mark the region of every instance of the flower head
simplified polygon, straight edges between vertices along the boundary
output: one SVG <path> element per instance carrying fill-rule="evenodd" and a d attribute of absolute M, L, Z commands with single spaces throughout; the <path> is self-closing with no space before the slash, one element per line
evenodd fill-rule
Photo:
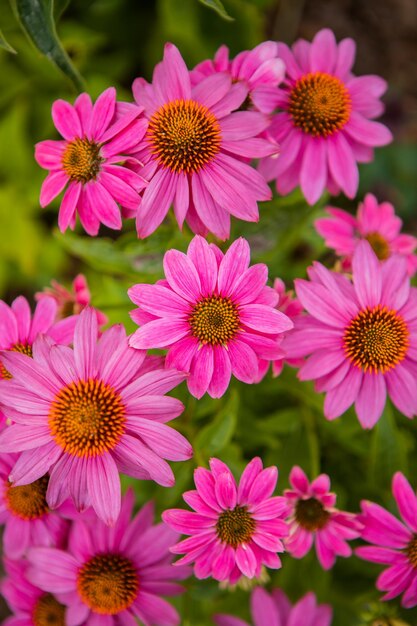
<path fill-rule="evenodd" d="M 48 548 L 33 548 L 28 555 L 31 566 L 27 574 L 31 582 L 46 592 L 58 595 L 67 608 L 67 617 L 71 616 L 71 623 L 92 626 L 103 624 L 107 626 L 133 626 L 138 618 L 143 624 L 174 626 L 179 625 L 179 617 L 176 611 L 161 595 L 176 595 L 183 592 L 183 587 L 177 583 L 188 575 L 188 567 L 174 568 L 170 566 L 172 558 L 167 548 L 176 540 L 177 534 L 163 524 L 153 525 L 153 503 L 146 504 L 132 520 L 133 494 L 129 491 L 123 500 L 120 515 L 114 528 L 110 529 L 97 519 L 93 523 L 89 517 L 84 521 L 81 515 L 72 525 L 67 550 Z"/>
<path fill-rule="evenodd" d="M 187 380 L 189 390 L 198 399 L 207 391 L 213 397 L 221 397 L 228 387 L 231 375 L 246 383 L 256 382 L 259 359 L 273 360 L 281 355 L 277 338 L 282 332 L 292 328 L 292 323 L 288 317 L 273 307 L 277 301 L 277 292 L 266 286 L 267 267 L 261 263 L 249 268 L 250 250 L 248 243 L 242 238 L 234 242 L 225 255 L 214 245 L 210 245 L 201 237 L 197 236 L 191 242 L 186 255 L 174 249 L 169 251 L 164 256 L 165 280 L 155 285 L 142 284 L 136 285 L 129 290 L 129 296 L 140 308 L 132 313 L 132 318 L 141 326 L 131 338 L 130 344 L 138 349 L 155 348 L 169 348 L 166 365 L 191 374 Z"/>
<path fill-rule="evenodd" d="M 331 30 L 323 29 L 317 33 L 312 43 L 302 40 L 297 41 L 291 50 L 283 43 L 278 43 L 278 53 L 286 65 L 286 85 L 278 89 L 280 93 L 279 107 L 283 110 L 273 117 L 268 133 L 281 144 L 281 156 L 277 158 L 266 158 L 261 165 L 260 170 L 268 180 L 276 179 L 278 193 L 286 195 L 299 184 L 308 202 L 314 205 L 326 187 L 333 195 L 342 191 L 349 197 L 354 197 L 358 187 L 358 173 L 357 162 L 368 162 L 372 160 L 374 147 L 386 145 L 392 138 L 390 131 L 383 125 L 371 120 L 382 113 L 383 107 L 380 98 L 386 89 L 386 82 L 379 77 L 371 75 L 356 78 L 351 71 L 355 55 L 355 43 L 350 39 L 344 39 L 338 45 Z"/>
<path fill-rule="evenodd" d="M 413 276 L 417 270 L 417 256 L 414 252 L 417 247 L 417 238 L 406 234 L 401 234 L 402 221 L 395 213 L 394 207 L 388 202 L 378 203 L 374 195 L 367 194 L 358 209 L 356 217 L 339 208 L 327 207 L 327 212 L 329 216 L 316 220 L 315 227 L 319 234 L 324 237 L 327 246 L 334 249 L 338 255 L 343 256 L 343 264 L 345 269 L 350 270 L 352 256 L 358 241 L 366 239 L 370 244 L 380 261 L 384 261 L 394 254 L 404 256 L 407 261 L 408 275 Z"/>
<path fill-rule="evenodd" d="M 186 554 L 176 564 L 195 563 L 194 571 L 197 578 L 206 578 L 210 576 L 217 580 L 228 581 L 233 584 L 243 575 L 249 578 L 260 577 L 262 564 L 274 569 L 282 567 L 277 552 L 283 552 L 282 540 L 287 534 L 287 527 L 282 517 L 286 507 L 283 497 L 271 497 L 277 483 L 278 473 L 276 466 L 263 469 L 261 458 L 256 457 L 246 466 L 238 485 L 227 465 L 217 459 L 210 459 L 211 471 L 200 467 L 195 470 L 194 478 L 196 489 L 183 494 L 184 501 L 195 511 L 176 509 L 166 510 L 162 516 L 164 521 L 175 530 L 191 537 L 182 541 L 170 550 L 177 554 Z"/>
<path fill-rule="evenodd" d="M 181 434 L 164 424 L 180 414 L 184 407 L 179 400 L 163 395 L 183 380 L 184 374 L 168 369 L 147 371 L 145 352 L 129 348 L 125 330 L 120 326 L 114 326 L 104 332 L 98 342 L 97 318 L 93 310 L 87 308 L 80 314 L 75 331 L 73 350 L 62 346 L 52 346 L 41 337 L 37 341 L 33 359 L 19 353 L 4 353 L 4 363 L 14 380 L 0 382 L 0 392 L 6 416 L 10 411 L 15 423 L 0 434 L 0 452 L 23 451 L 9 476 L 15 486 L 31 483 L 50 472 L 46 498 L 49 507 L 53 509 L 70 496 L 78 509 L 83 510 L 92 505 L 100 518 L 110 525 L 114 523 L 120 511 L 120 488 L 119 471 L 138 478 L 154 480 L 165 487 L 175 484 L 172 470 L 164 459 L 181 460 L 190 458 L 193 449 Z M 145 374 L 141 372 L 145 360 Z"/>
<path fill-rule="evenodd" d="M 173 203 L 175 216 L 181 228 L 185 219 L 194 232 L 204 234 L 210 231 L 223 240 L 229 237 L 231 215 L 247 221 L 258 221 L 257 201 L 271 199 L 271 192 L 263 177 L 244 161 L 277 152 L 277 145 L 256 136 L 268 127 L 269 121 L 266 116 L 254 111 L 236 111 L 247 97 L 247 88 L 241 83 L 233 84 L 230 76 L 223 72 L 208 76 L 195 86 L 191 87 L 190 74 L 177 48 L 168 42 L 165 47 L 164 60 L 155 67 L 152 85 L 141 78 L 134 80 L 133 91 L 136 102 L 144 108 L 149 125 L 143 144 L 135 157 L 146 166 L 138 170 L 143 177 L 150 181 L 144 193 L 137 219 L 138 237 L 146 237 L 157 229 Z"/>
<path fill-rule="evenodd" d="M 127 217 L 135 216 L 140 202 L 139 192 L 147 185 L 143 179 L 125 166 L 127 158 L 146 132 L 147 122 L 142 116 L 142 109 L 134 105 L 116 102 L 116 90 L 112 87 L 102 93 L 93 106 L 90 96 L 84 93 L 79 96 L 73 106 L 63 100 L 55 101 L 52 108 L 53 121 L 63 140 L 55 141 L 47 140 L 36 144 L 35 157 L 39 165 L 50 171 L 42 186 L 40 197 L 40 206 L 45 207 L 65 188 L 58 219 L 59 228 L 63 233 L 68 227 L 75 228 L 77 212 L 85 231 L 92 236 L 97 235 L 101 223 L 112 229 L 121 229 L 121 218 L 118 202 L 123 208 L 123 214 Z"/>
<path fill-rule="evenodd" d="M 378 577 L 376 585 L 379 590 L 386 592 L 382 599 L 389 600 L 403 594 L 402 605 L 408 609 L 417 605 L 417 497 L 411 486 L 402 473 L 398 472 L 393 476 L 392 490 L 399 511 L 403 521 L 401 522 L 393 515 L 381 506 L 372 502 L 366 501 L 361 502 L 362 513 L 360 520 L 364 526 L 361 535 L 362 539 L 374 545 L 357 548 L 355 553 L 363 559 L 388 566 Z"/>
<path fill-rule="evenodd" d="M 287 597 L 281 589 L 274 589 L 270 595 L 263 587 L 258 587 L 251 593 L 251 612 L 253 623 L 257 626 L 330 626 L 332 619 L 332 608 L 328 605 L 318 605 L 314 593 L 309 592 L 292 607 Z M 246 622 L 232 616 L 224 615 L 217 615 L 214 619 L 216 626 L 250 626 Z"/>
<path fill-rule="evenodd" d="M 417 389 L 415 382 L 417 367 L 417 290 L 411 287 L 405 259 L 394 255 L 382 265 L 366 240 L 357 244 L 352 260 L 353 281 L 345 276 L 328 270 L 318 263 L 309 270 L 311 281 L 296 280 L 296 290 L 298 298 L 308 313 L 298 324 L 296 329 L 284 342 L 285 350 L 294 358 L 311 355 L 298 373 L 301 380 L 316 380 L 316 391 L 326 391 L 324 414 L 330 420 L 342 415 L 354 402 L 360 423 L 365 428 L 371 428 L 380 417 L 385 405 L 387 393 L 400 411 L 410 418 L 417 412 Z"/>
<path fill-rule="evenodd" d="M 224 45 L 217 50 L 213 60 L 209 59 L 198 64 L 190 73 L 192 85 L 197 85 L 207 77 L 217 73 L 225 73 L 231 76 L 233 82 L 241 82 L 249 90 L 245 102 L 248 108 L 254 108 L 259 111 L 267 114 L 273 112 L 279 100 L 279 93 L 276 89 L 283 79 L 285 74 L 285 66 L 282 60 L 278 58 L 278 44 L 273 41 L 265 41 L 249 51 L 242 51 L 233 59 L 229 60 L 229 49 Z"/>
<path fill-rule="evenodd" d="M 348 557 L 353 553 L 347 541 L 359 537 L 361 526 L 354 514 L 341 511 L 335 508 L 336 500 L 336 495 L 330 492 L 330 480 L 328 475 L 322 474 L 310 483 L 306 475 L 300 467 L 296 466 L 291 470 L 290 477 L 291 489 L 284 492 L 288 506 L 289 537 L 285 540 L 285 548 L 294 558 L 302 558 L 310 551 L 314 541 L 318 560 L 324 569 L 329 569 L 333 567 L 337 556 Z"/>

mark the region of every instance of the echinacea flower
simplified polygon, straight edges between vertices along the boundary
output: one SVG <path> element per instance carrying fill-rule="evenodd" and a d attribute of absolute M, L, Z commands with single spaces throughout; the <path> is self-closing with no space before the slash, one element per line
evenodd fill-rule
<path fill-rule="evenodd" d="M 130 345 L 138 349 L 157 348 L 169 348 L 166 360 L 168 366 L 190 373 L 187 382 L 190 393 L 199 399 L 207 392 L 213 397 L 220 397 L 224 394 L 230 382 L 231 374 L 243 382 L 252 383 L 257 379 L 259 359 L 273 360 L 282 354 L 276 337 L 293 326 L 291 320 L 275 308 L 278 297 L 275 291 L 266 285 L 268 267 L 260 263 L 249 268 L 250 250 L 247 241 L 241 238 L 233 243 L 225 255 L 214 245 L 209 245 L 201 236 L 195 236 L 189 246 L 187 255 L 175 250 L 169 250 L 164 257 L 165 280 L 155 285 L 139 284 L 128 290 L 129 296 L 140 308 L 132 313 L 133 320 L 141 326 L 131 337 Z"/>
<path fill-rule="evenodd" d="M 350 199 L 355 196 L 358 186 L 358 163 L 372 161 L 374 147 L 387 145 L 392 139 L 390 131 L 383 125 L 372 120 L 384 111 L 380 98 L 386 90 L 386 81 L 375 75 L 355 77 L 351 71 L 355 56 L 355 42 L 351 39 L 344 39 L 337 45 L 333 32 L 328 29 L 323 29 L 317 33 L 312 43 L 301 39 L 296 42 L 291 51 L 285 43 L 278 43 L 278 54 L 285 64 L 287 76 L 283 87 L 278 88 L 281 97 L 278 106 L 283 110 L 274 116 L 268 133 L 281 144 L 281 155 L 277 158 L 265 158 L 261 164 L 260 170 L 268 180 L 276 179 L 277 191 L 285 196 L 299 184 L 308 203 L 315 204 L 326 187 L 334 196 L 342 190 Z"/>
<path fill-rule="evenodd" d="M 66 521 L 60 517 L 59 512 L 51 512 L 46 501 L 46 495 L 49 479 L 47 475 L 41 477 L 30 484 L 19 486 L 12 485 L 9 481 L 9 475 L 18 458 L 18 454 L 1 454 L 0 459 L 0 525 L 4 526 L 3 539 L 3 551 L 9 557 L 15 559 L 21 558 L 30 546 L 56 546 L 66 537 L 67 525 Z"/>
<path fill-rule="evenodd" d="M 194 572 L 196 577 L 202 579 L 212 576 L 216 580 L 236 583 L 243 575 L 249 578 L 260 577 L 262 565 L 275 569 L 281 568 L 281 562 L 277 553 L 284 550 L 282 540 L 287 534 L 287 526 L 282 518 L 286 508 L 285 499 L 278 496 L 272 497 L 278 478 L 278 471 L 276 467 L 263 468 L 261 459 L 256 457 L 248 464 L 243 472 L 238 485 L 227 465 L 217 459 L 210 459 L 210 470 L 200 467 L 195 470 L 194 479 L 196 490 L 186 492 L 182 495 L 185 501 L 193 510 L 172 509 L 165 511 L 162 515 L 163 520 L 175 530 L 191 537 L 182 541 L 170 549 L 176 554 L 186 554 L 174 565 L 194 563 Z"/>
<path fill-rule="evenodd" d="M 51 345 L 42 336 L 35 342 L 34 359 L 23 354 L 8 352 L 1 356 L 14 379 L 10 381 L 0 381 L 0 392 L 4 413 L 16 422 L 0 434 L 0 452 L 22 452 L 10 475 L 10 480 L 15 486 L 29 484 L 50 472 L 46 498 L 49 507 L 55 509 L 69 496 L 80 511 L 92 505 L 98 516 L 108 524 L 114 524 L 120 509 L 120 486 L 119 471 L 141 479 L 151 479 L 164 486 L 173 486 L 174 474 L 165 460 L 186 460 L 192 455 L 192 448 L 183 436 L 164 424 L 182 413 L 183 405 L 179 400 L 163 395 L 184 380 L 184 374 L 168 369 L 140 372 L 146 356 L 144 352 L 129 348 L 124 328 L 120 325 L 107 329 L 98 340 L 97 317 L 92 309 L 86 308 L 78 317 L 74 338 L 74 348 Z"/>
<path fill-rule="evenodd" d="M 3 626 L 68 626 L 65 618 L 66 608 L 55 596 L 42 590 L 31 583 L 26 576 L 29 565 L 27 559 L 13 560 L 5 558 L 3 562 L 6 576 L 0 583 L 1 594 L 7 603 L 14 615 L 5 619 L 2 623 Z"/>
<path fill-rule="evenodd" d="M 328 270 L 317 262 L 309 271 L 311 281 L 295 280 L 297 297 L 308 313 L 283 343 L 287 353 L 294 358 L 311 355 L 299 371 L 300 380 L 316 380 L 316 391 L 325 391 L 324 413 L 327 419 L 334 419 L 341 415 L 354 403 L 358 418 L 363 428 L 371 428 L 381 416 L 388 394 L 398 410 L 410 418 L 417 412 L 417 387 L 415 383 L 417 372 L 417 289 L 411 287 L 405 259 L 394 255 L 382 265 L 366 240 L 357 244 L 352 260 L 353 281 L 346 276 Z"/>
<path fill-rule="evenodd" d="M 176 568 L 171 566 L 172 556 L 168 550 L 178 535 L 162 523 L 153 525 L 153 507 L 152 502 L 144 506 L 132 520 L 133 494 L 129 491 L 123 501 L 120 515 L 114 528 L 110 529 L 97 519 L 93 524 L 90 519 L 83 520 L 81 516 L 73 523 L 66 551 L 50 548 L 32 548 L 28 557 L 31 564 L 28 575 L 31 582 L 45 591 L 58 596 L 67 607 L 66 614 L 67 623 L 73 626 L 137 626 L 137 619 L 149 626 L 176 626 L 180 624 L 178 612 L 160 595 L 177 595 L 185 591 L 178 581 L 188 577 L 188 567 Z"/>
<path fill-rule="evenodd" d="M 66 187 L 60 208 L 58 219 L 58 227 L 63 233 L 68 227 L 75 229 L 77 212 L 84 230 L 91 236 L 97 235 L 101 223 L 112 229 L 121 229 L 121 216 L 118 202 L 128 217 L 134 216 L 140 203 L 139 193 L 146 184 L 143 178 L 125 166 L 125 162 L 146 132 L 147 122 L 142 115 L 143 109 L 131 104 L 116 102 L 116 90 L 112 87 L 102 93 L 93 106 L 90 96 L 84 92 L 77 98 L 73 106 L 64 100 L 56 100 L 52 107 L 52 116 L 55 126 L 64 139 L 42 141 L 36 144 L 35 157 L 40 166 L 49 171 L 40 192 L 40 204 L 44 208 Z"/>
<path fill-rule="evenodd" d="M 335 507 L 336 501 L 336 495 L 330 492 L 330 480 L 328 475 L 322 474 L 310 483 L 304 471 L 296 465 L 291 471 L 289 480 L 292 488 L 284 492 L 288 507 L 289 537 L 284 541 L 286 550 L 295 558 L 302 558 L 308 553 L 314 543 L 318 560 L 323 568 L 327 570 L 333 567 L 337 556 L 348 557 L 353 553 L 347 541 L 360 536 L 361 526 L 356 515 L 339 510 Z"/>
<path fill-rule="evenodd" d="M 139 77 L 133 84 L 133 94 L 138 105 L 144 107 L 149 124 L 144 140 L 135 156 L 145 167 L 137 170 L 148 182 L 137 216 L 137 230 L 140 238 L 148 237 L 160 225 L 172 204 L 177 221 L 181 229 L 185 219 L 194 232 L 205 235 L 209 230 L 222 240 L 228 238 L 230 231 L 230 216 L 253 222 L 259 219 L 257 201 L 271 199 L 271 192 L 262 175 L 244 161 L 276 153 L 277 144 L 257 136 L 269 126 L 269 119 L 261 113 L 253 111 L 237 111 L 247 97 L 248 89 L 241 83 L 232 83 L 232 78 L 225 73 L 217 73 L 204 79 L 197 86 L 191 87 L 190 74 L 177 48 L 168 42 L 165 47 L 163 61 L 155 67 L 152 84 Z"/>
<path fill-rule="evenodd" d="M 251 595 L 251 613 L 254 626 L 330 626 L 332 619 L 332 608 L 328 605 L 318 605 L 314 592 L 309 592 L 292 607 L 287 597 L 281 589 L 274 589 L 271 594 L 261 587 L 256 587 Z M 216 626 L 250 626 L 246 622 L 238 618 L 228 615 L 216 615 L 214 619 Z"/>
<path fill-rule="evenodd" d="M 417 256 L 414 252 L 417 247 L 417 238 L 411 235 L 401 233 L 402 221 L 395 213 L 393 205 L 387 202 L 379 203 L 373 194 L 367 194 L 364 199 L 359 205 L 356 217 L 341 209 L 333 207 L 327 207 L 328 217 L 320 218 L 315 221 L 316 230 L 325 240 L 326 246 L 334 249 L 337 254 L 343 257 L 343 268 L 349 270 L 351 266 L 351 258 L 358 241 L 365 239 L 369 242 L 380 261 L 384 261 L 394 254 L 402 255 L 406 258 L 409 276 L 413 276 L 417 270 Z"/>
<path fill-rule="evenodd" d="M 198 64 L 190 73 L 191 85 L 197 85 L 203 79 L 216 73 L 223 72 L 229 74 L 234 82 L 241 82 L 248 88 L 248 94 L 246 100 L 247 108 L 252 107 L 261 112 L 268 114 L 273 112 L 279 100 L 279 93 L 276 88 L 284 78 L 285 72 L 285 66 L 282 60 L 278 58 L 278 43 L 273 41 L 265 41 L 251 50 L 242 51 L 233 59 L 229 60 L 229 49 L 223 44 L 217 51 L 213 60 L 208 59 Z"/>
<path fill-rule="evenodd" d="M 364 527 L 361 533 L 361 538 L 373 545 L 360 547 L 355 550 L 355 554 L 368 561 L 383 564 L 388 566 L 379 576 L 375 586 L 381 591 L 386 592 L 382 599 L 389 600 L 403 594 L 401 604 L 408 609 L 417 605 L 417 497 L 411 486 L 402 473 L 398 472 L 393 476 L 392 489 L 394 497 L 403 522 L 379 505 L 368 501 L 361 502 L 362 513 L 360 519 Z"/>

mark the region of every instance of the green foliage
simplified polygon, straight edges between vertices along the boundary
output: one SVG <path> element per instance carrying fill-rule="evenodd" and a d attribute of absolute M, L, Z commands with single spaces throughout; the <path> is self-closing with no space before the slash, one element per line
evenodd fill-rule
<path fill-rule="evenodd" d="M 233 20 L 233 18 L 229 15 L 228 14 L 225 9 L 224 6 L 220 0 L 199 0 L 201 3 L 217 12 L 223 19 L 228 20 Z"/>

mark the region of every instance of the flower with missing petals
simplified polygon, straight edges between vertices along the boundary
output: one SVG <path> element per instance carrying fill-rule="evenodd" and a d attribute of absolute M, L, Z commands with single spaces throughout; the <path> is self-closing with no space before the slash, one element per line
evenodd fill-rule
<path fill-rule="evenodd" d="M 207 391 L 211 397 L 221 397 L 227 389 L 232 375 L 246 383 L 256 383 L 260 359 L 272 360 L 282 356 L 277 337 L 283 332 L 292 328 L 292 322 L 287 316 L 274 308 L 278 298 L 277 293 L 267 285 L 267 267 L 260 263 L 249 268 L 250 250 L 247 240 L 239 239 L 233 243 L 225 255 L 214 244 L 210 245 L 201 237 L 196 236 L 190 244 L 186 255 L 176 250 L 169 250 L 164 257 L 165 280 L 155 285 L 139 284 L 131 288 L 128 293 L 133 302 L 139 306 L 139 310 L 132 312 L 132 319 L 141 326 L 131 337 L 130 344 L 138 349 L 157 348 L 168 348 L 167 365 L 190 374 L 187 380 L 188 388 L 191 394 L 200 399 Z"/>
<path fill-rule="evenodd" d="M 276 179 L 277 191 L 285 196 L 299 184 L 309 204 L 314 204 L 326 188 L 334 195 L 342 191 L 349 197 L 354 197 L 357 191 L 359 178 L 357 162 L 368 162 L 372 160 L 374 147 L 386 145 L 393 139 L 390 131 L 383 125 L 372 120 L 384 111 L 380 98 L 386 90 L 386 82 L 378 76 L 371 75 L 355 77 L 351 71 L 355 55 L 355 42 L 351 39 L 344 39 L 338 45 L 331 30 L 324 29 L 317 33 L 312 43 L 302 40 L 297 41 L 291 50 L 283 43 L 278 43 L 278 54 L 285 64 L 287 76 L 285 85 L 278 89 L 281 97 L 277 106 L 283 110 L 274 116 L 268 133 L 281 144 L 281 155 L 277 158 L 266 157 L 261 164 L 260 170 L 268 180 Z"/>
<path fill-rule="evenodd" d="M 326 474 L 322 474 L 310 483 L 302 469 L 296 465 L 291 471 L 290 478 L 291 489 L 284 492 L 288 507 L 289 536 L 285 541 L 285 548 L 294 558 L 302 558 L 308 553 L 314 542 L 318 560 L 324 569 L 329 569 L 333 567 L 337 556 L 348 557 L 353 553 L 347 541 L 360 536 L 361 525 L 354 514 L 341 511 L 335 508 L 336 500 L 336 495 L 330 492 L 330 479 Z"/>
<path fill-rule="evenodd" d="M 134 148 L 136 150 L 146 131 L 147 123 L 142 116 L 142 109 L 130 104 L 116 102 L 116 92 L 113 86 L 102 93 L 93 106 L 90 96 L 84 93 L 79 96 L 73 106 L 63 100 L 57 100 L 52 107 L 52 119 L 63 140 L 49 140 L 40 142 L 36 145 L 35 158 L 40 166 L 49 171 L 40 192 L 40 204 L 44 208 L 66 187 L 59 212 L 58 224 L 61 231 L 75 228 L 77 212 L 84 230 L 90 235 L 97 235 L 101 223 L 110 228 L 120 230 L 121 224 L 120 204 L 125 217 L 135 217 L 140 201 L 139 193 L 147 183 L 124 164 Z"/>
<path fill-rule="evenodd" d="M 92 505 L 98 516 L 108 524 L 114 524 L 120 509 L 120 486 L 119 471 L 140 479 L 151 479 L 166 487 L 174 485 L 174 475 L 166 460 L 186 460 L 192 455 L 192 448 L 183 436 L 165 424 L 183 411 L 183 404 L 178 400 L 164 395 L 184 379 L 184 375 L 168 368 L 148 371 L 144 352 L 130 348 L 123 326 L 114 326 L 104 332 L 98 341 L 97 317 L 93 309 L 87 308 L 79 315 L 74 336 L 74 348 L 51 345 L 42 336 L 35 342 L 34 359 L 19 353 L 2 353 L 4 364 L 14 377 L 12 381 L 0 381 L 0 392 L 4 413 L 16 422 L 0 434 L 0 452 L 22 452 L 9 476 L 14 486 L 26 485 L 50 473 L 46 499 L 49 507 L 54 509 L 70 496 L 78 509 L 83 510 Z"/>
<path fill-rule="evenodd" d="M 174 565 L 194 563 L 194 572 L 197 578 L 206 578 L 211 576 L 216 580 L 236 583 L 243 575 L 249 578 L 260 577 L 262 565 L 276 569 L 281 567 L 281 562 L 277 553 L 283 551 L 282 539 L 287 535 L 287 525 L 282 519 L 286 506 L 284 498 L 278 496 L 272 497 L 277 481 L 278 471 L 276 467 L 263 468 L 261 458 L 255 458 L 245 467 L 238 485 L 227 465 L 217 459 L 210 459 L 211 471 L 200 467 L 195 470 L 194 477 L 196 489 L 183 494 L 184 501 L 195 511 L 176 509 L 166 510 L 162 516 L 164 521 L 176 531 L 191 536 L 170 549 L 177 554 L 186 554 Z"/>

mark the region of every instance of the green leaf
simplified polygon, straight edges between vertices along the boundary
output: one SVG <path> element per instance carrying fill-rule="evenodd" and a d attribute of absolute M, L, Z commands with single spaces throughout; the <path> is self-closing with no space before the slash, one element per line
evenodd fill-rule
<path fill-rule="evenodd" d="M 54 13 L 54 0 L 13 0 L 14 8 L 23 29 L 35 47 L 58 67 L 64 74 L 68 76 L 78 90 L 83 92 L 84 86 L 83 79 L 73 65 L 69 57 L 62 46 L 57 35 L 53 17 Z"/>
<path fill-rule="evenodd" d="M 0 31 L 0 47 L 9 52 L 15 54 L 17 54 L 16 50 L 7 42 L 1 30 Z"/>
<path fill-rule="evenodd" d="M 237 422 L 237 415 L 239 403 L 239 398 L 236 390 L 232 390 L 230 397 L 224 407 L 219 412 L 213 422 L 202 429 L 196 439 L 195 445 L 200 450 L 204 450 L 210 456 L 219 453 L 230 441 L 235 431 Z"/>
<path fill-rule="evenodd" d="M 234 21 L 234 18 L 229 15 L 226 11 L 221 1 L 219 0 L 199 0 L 201 4 L 202 4 L 212 9 L 216 12 L 225 20 L 230 21 Z"/>
<path fill-rule="evenodd" d="M 405 439 L 403 433 L 398 427 L 396 423 L 391 404 L 387 401 L 383 414 L 374 429 L 372 443 L 370 452 L 369 473 L 370 483 L 389 486 L 393 475 L 397 471 L 402 471 L 407 473 L 406 461 L 407 457 L 407 448 Z"/>

